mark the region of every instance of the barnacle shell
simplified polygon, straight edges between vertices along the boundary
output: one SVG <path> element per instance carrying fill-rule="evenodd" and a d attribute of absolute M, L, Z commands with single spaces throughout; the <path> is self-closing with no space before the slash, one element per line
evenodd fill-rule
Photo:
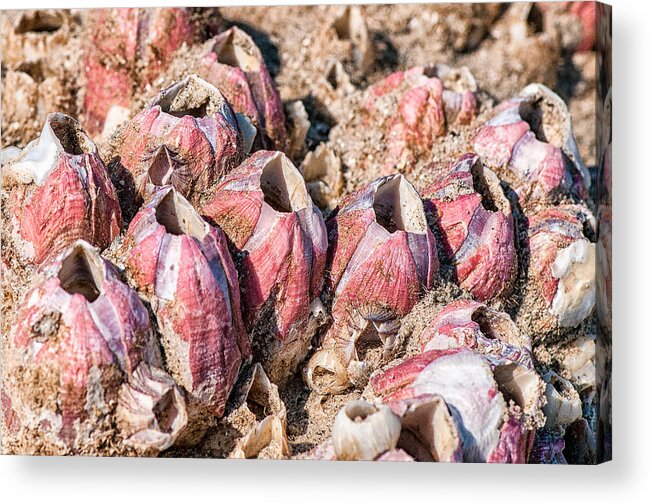
<path fill-rule="evenodd" d="M 236 271 L 228 251 L 227 242 L 221 230 L 206 223 L 179 192 L 169 186 L 159 191 L 135 216 L 128 229 L 126 239 L 127 249 L 125 261 L 128 275 L 141 293 L 149 300 L 158 321 L 168 368 L 173 377 L 188 393 L 191 408 L 202 408 L 215 415 L 221 416 L 243 360 L 249 357 L 249 344 L 240 315 L 239 288 Z"/>
<path fill-rule="evenodd" d="M 26 63 L 33 63 L 46 58 L 51 59 L 57 53 L 65 49 L 66 43 L 74 25 L 74 21 L 70 11 L 64 10 L 46 9 L 48 10 L 25 10 L 12 17 L 7 15 L 3 16 L 2 25 L 3 34 L 12 32 L 13 36 L 7 37 L 3 42 L 3 63 L 8 66 L 14 68 Z"/>
<path fill-rule="evenodd" d="M 481 156 L 483 162 L 512 184 L 523 204 L 530 201 L 555 202 L 570 196 L 584 198 L 590 185 L 590 176 L 580 156 L 572 131 L 571 118 L 567 107 L 560 97 L 542 84 L 530 84 L 515 97 L 501 103 L 497 108 L 493 117 L 480 128 L 473 144 L 475 152 Z"/>
<path fill-rule="evenodd" d="M 91 12 L 84 44 L 84 70 L 86 85 L 84 108 L 86 113 L 85 126 L 93 136 L 101 132 L 110 109 L 129 109 L 131 100 L 135 93 L 146 89 L 170 63 L 175 52 L 185 43 L 190 44 L 201 39 L 205 31 L 215 33 L 214 21 L 200 26 L 192 21 L 192 14 L 188 8 L 158 8 L 154 9 L 121 8 L 117 9 L 96 9 Z M 217 12 L 210 12 L 214 19 L 219 19 Z"/>
<path fill-rule="evenodd" d="M 327 234 L 320 211 L 314 206 L 300 173 L 282 152 L 258 151 L 232 172 L 216 188 L 211 198 L 202 209 L 203 214 L 221 226 L 239 255 L 238 263 L 246 325 L 252 332 L 252 340 L 257 359 L 262 362 L 272 382 L 277 383 L 291 376 L 299 362 L 305 358 L 314 332 L 324 317 L 319 296 L 322 288 L 327 246 Z"/>
<path fill-rule="evenodd" d="M 439 395 L 445 400 L 458 427 L 465 463 L 474 461 L 524 463 L 530 446 L 531 432 L 540 422 L 543 384 L 533 370 L 508 360 L 479 354 L 467 349 L 433 350 L 416 356 L 373 376 L 370 383 L 375 394 L 382 396 L 382 401 L 388 403 L 428 395 Z M 519 411 L 517 416 L 507 404 L 507 399 L 515 403 Z"/>
<path fill-rule="evenodd" d="M 565 351 L 560 366 L 561 370 L 568 374 L 570 380 L 577 390 L 581 391 L 585 388 L 594 388 L 596 383 L 596 371 L 595 366 L 596 348 L 595 335 L 585 335 L 579 337 L 567 344 L 564 348 Z"/>
<path fill-rule="evenodd" d="M 96 147 L 74 119 L 63 114 L 55 113 L 49 115 L 40 136 L 25 147 L 21 152 L 15 149 L 2 155 L 9 160 L 3 167 L 3 183 L 12 188 L 10 202 L 16 248 L 23 259 L 39 264 L 50 256 L 59 252 L 77 239 L 83 239 L 100 248 L 107 247 L 120 232 L 122 227 L 121 213 L 116 193 Z"/>
<path fill-rule="evenodd" d="M 345 117 L 349 110 L 350 104 L 348 98 L 355 93 L 356 89 L 352 83 L 349 75 L 340 60 L 331 57 L 326 63 L 322 73 L 317 78 L 312 87 L 312 93 L 325 112 L 335 118 Z"/>
<path fill-rule="evenodd" d="M 138 366 L 161 366 L 160 353 L 149 320 L 148 312 L 134 291 L 121 281 L 115 269 L 88 242 L 78 241 L 43 267 L 38 283 L 27 293 L 17 313 L 10 337 L 10 346 L 3 362 L 4 390 L 11 399 L 11 406 L 25 431 L 24 438 L 38 440 L 28 450 L 58 453 L 93 453 L 115 442 L 111 437 L 114 433 L 106 424 L 114 415 L 120 386 L 130 381 Z M 129 418 L 125 427 L 127 433 L 131 425 Z"/>
<path fill-rule="evenodd" d="M 293 160 L 301 156 L 305 150 L 305 143 L 311 124 L 305 106 L 301 100 L 296 100 L 286 105 L 287 119 L 288 124 L 286 154 Z"/>
<path fill-rule="evenodd" d="M 420 338 L 424 352 L 431 350 L 444 350 L 458 348 L 469 348 L 485 354 L 490 354 L 522 364 L 528 367 L 532 367 L 531 344 L 530 338 L 520 332 L 508 314 L 496 310 L 476 301 L 460 299 L 451 303 L 438 313 L 421 333 Z"/>
<path fill-rule="evenodd" d="M 444 135 L 451 124 L 468 124 L 474 119 L 477 105 L 475 96 L 476 86 L 474 79 L 467 69 L 455 70 L 442 64 L 429 67 L 414 67 L 406 71 L 393 73 L 367 89 L 363 104 L 368 116 L 369 124 L 383 124 L 388 150 L 384 163 L 385 171 L 404 171 L 408 173 L 415 160 L 422 154 L 426 154 L 438 137 Z"/>
<path fill-rule="evenodd" d="M 375 56 L 373 44 L 364 16 L 359 6 L 347 6 L 341 8 L 332 25 L 339 40 L 349 40 L 351 44 L 351 49 L 354 63 L 358 70 L 362 72 L 366 72 L 370 70 L 375 61 Z"/>
<path fill-rule="evenodd" d="M 196 75 L 192 74 L 163 90 L 138 114 L 117 132 L 112 140 L 113 148 L 111 166 L 115 171 L 120 167 L 127 170 L 133 179 L 135 187 L 142 191 L 150 181 L 155 185 L 170 183 L 185 197 L 195 202 L 224 175 L 237 166 L 244 157 L 243 137 L 236 117 L 231 107 L 218 89 Z M 158 169 L 159 163 L 167 163 L 167 169 L 162 173 L 171 172 L 160 181 L 151 175 Z"/>
<path fill-rule="evenodd" d="M 244 392 L 245 403 L 240 407 L 245 409 L 249 415 L 253 415 L 252 409 L 262 409 L 267 415 L 255 422 L 254 426 L 239 440 L 234 450 L 230 453 L 229 458 L 282 458 L 289 457 L 291 453 L 286 434 L 286 408 L 278 393 L 278 387 L 270 381 L 260 364 L 256 363 L 251 371 L 251 375 L 246 384 Z"/>
<path fill-rule="evenodd" d="M 117 423 L 126 439 L 124 443 L 142 452 L 147 453 L 162 451 L 172 446 L 186 426 L 188 421 L 188 416 L 185 399 L 180 389 L 170 375 L 160 369 L 142 363 L 130 377 L 129 381 L 123 384 L 120 389 L 116 411 Z"/>
<path fill-rule="evenodd" d="M 259 48 L 247 33 L 235 26 L 216 36 L 205 44 L 206 51 L 197 67 L 196 72 L 221 91 L 236 112 L 246 115 L 257 129 L 259 134 L 254 143 L 254 149 L 285 150 L 286 140 L 285 119 L 282 102 L 267 68 Z"/>
<path fill-rule="evenodd" d="M 338 460 L 372 460 L 386 452 L 395 449 L 400 436 L 401 426 L 400 418 L 386 405 L 376 406 L 363 400 L 356 400 L 348 403 L 340 411 L 335 418 L 332 430 L 332 439 L 335 453 Z"/>
<path fill-rule="evenodd" d="M 521 321 L 529 324 L 537 338 L 542 339 L 554 332 L 558 333 L 578 325 L 592 313 L 595 303 L 595 245 L 586 238 L 584 231 L 593 225 L 593 217 L 588 209 L 579 205 L 562 205 L 543 210 L 530 216 L 528 229 L 529 243 L 529 263 L 528 282 L 524 300 Z"/>
<path fill-rule="evenodd" d="M 313 356 L 306 370 L 305 378 L 310 387 L 324 392 L 337 393 L 349 387 L 351 378 L 363 380 L 366 370 L 358 355 L 356 344 L 366 329 L 372 327 L 383 343 L 385 357 L 391 353 L 399 326 L 399 319 L 407 314 L 419 299 L 421 286 L 431 287 L 439 268 L 435 242 L 427 223 L 420 196 L 409 182 L 400 174 L 379 179 L 347 198 L 331 219 L 327 222 L 330 246 L 328 254 L 328 288 L 333 298 L 332 313 L 334 323 L 325 337 L 321 350 Z"/>
<path fill-rule="evenodd" d="M 333 208 L 336 202 L 341 195 L 344 183 L 340 160 L 330 148 L 325 143 L 321 143 L 315 150 L 308 153 L 301 164 L 300 169 L 306 182 L 309 193 L 315 203 L 322 208 Z"/>
<path fill-rule="evenodd" d="M 502 189 L 499 180 L 492 171 L 483 166 L 477 155 L 467 153 L 456 162 L 447 176 L 422 191 L 423 196 L 428 199 L 424 207 L 437 217 L 436 225 L 442 237 L 444 251 L 448 260 L 453 265 L 459 285 L 471 292 L 475 298 L 481 301 L 507 295 L 511 290 L 517 270 L 517 259 L 515 247 L 514 228 L 511 206 Z"/>
<path fill-rule="evenodd" d="M 570 382 L 564 379 L 552 371 L 545 374 L 543 378 L 547 384 L 545 392 L 546 400 L 546 404 L 543 409 L 546 419 L 545 427 L 550 429 L 567 426 L 581 418 L 582 412 L 582 407 L 579 395 L 573 387 Z"/>
<path fill-rule="evenodd" d="M 404 449 L 410 456 L 419 461 L 454 462 L 462 462 L 461 442 L 456 423 L 443 399 L 438 395 L 425 396 L 396 401 L 389 404 L 392 410 L 401 417 L 402 429 L 398 447 Z"/>

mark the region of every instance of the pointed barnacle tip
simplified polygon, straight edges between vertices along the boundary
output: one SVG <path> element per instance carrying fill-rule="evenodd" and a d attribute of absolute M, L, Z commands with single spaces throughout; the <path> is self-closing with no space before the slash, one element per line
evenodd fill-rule
<path fill-rule="evenodd" d="M 176 117 L 190 116 L 199 118 L 215 114 L 222 110 L 227 103 L 225 98 L 217 87 L 196 74 L 190 74 L 181 80 L 174 83 L 159 93 L 157 97 L 151 102 L 150 107 L 160 107 L 161 111 Z"/>
<path fill-rule="evenodd" d="M 309 195 L 305 181 L 299 171 L 293 164 L 286 155 L 279 151 L 270 154 L 264 165 L 260 178 L 260 187 L 266 203 L 277 212 L 289 213 L 312 207 L 312 201 Z"/>
<path fill-rule="evenodd" d="M 57 276 L 62 289 L 71 295 L 80 294 L 89 302 L 95 301 L 102 293 L 102 286 L 105 275 L 102 258 L 100 256 L 98 250 L 88 243 L 82 240 L 78 240 L 61 255 L 59 271 Z"/>
<path fill-rule="evenodd" d="M 493 212 L 498 211 L 508 216 L 512 214 L 511 205 L 502 188 L 500 180 L 495 173 L 483 164 L 479 156 L 475 156 L 471 158 L 473 163 L 470 168 L 470 172 L 473 178 L 473 184 L 475 191 L 482 197 L 482 204 L 487 211 Z"/>
<path fill-rule="evenodd" d="M 170 184 L 172 174 L 179 164 L 175 154 L 165 145 L 161 145 L 151 153 L 143 156 L 143 161 L 147 163 L 147 175 L 150 182 L 155 186 L 164 186 Z"/>
<path fill-rule="evenodd" d="M 424 208 L 419 194 L 410 182 L 403 175 L 392 175 L 382 179 L 376 188 L 373 206 L 377 222 L 391 234 L 399 231 L 416 234 L 427 234 L 427 222 Z"/>
<path fill-rule="evenodd" d="M 241 68 L 244 72 L 255 72 L 259 71 L 262 63 L 258 54 L 258 50 L 253 41 L 247 33 L 237 27 L 233 27 L 225 33 L 225 37 L 214 45 L 212 50 L 217 54 L 217 61 L 222 64 L 237 68 Z"/>
<path fill-rule="evenodd" d="M 156 221 L 165 228 L 166 232 L 173 235 L 187 235 L 200 241 L 202 241 L 209 232 L 209 226 L 192 206 L 177 190 L 170 186 L 160 191 L 158 200 L 155 204 L 155 211 Z"/>
<path fill-rule="evenodd" d="M 4 172 L 17 182 L 25 184 L 34 183 L 41 185 L 56 166 L 59 155 L 77 156 L 96 152 L 95 145 L 81 128 L 78 122 L 73 118 L 61 113 L 56 112 L 48 115 L 39 137 L 28 144 L 21 152 L 14 149 L 7 152 L 8 162 Z"/>

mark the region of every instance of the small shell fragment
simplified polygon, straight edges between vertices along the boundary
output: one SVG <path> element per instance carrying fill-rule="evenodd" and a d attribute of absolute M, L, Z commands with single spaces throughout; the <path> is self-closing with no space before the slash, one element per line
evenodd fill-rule
<path fill-rule="evenodd" d="M 332 437 L 334 449 L 338 460 L 372 460 L 386 452 L 396 448 L 400 436 L 401 426 L 400 418 L 386 405 L 375 406 L 365 401 L 356 400 L 347 403 L 337 415 L 333 425 Z"/>

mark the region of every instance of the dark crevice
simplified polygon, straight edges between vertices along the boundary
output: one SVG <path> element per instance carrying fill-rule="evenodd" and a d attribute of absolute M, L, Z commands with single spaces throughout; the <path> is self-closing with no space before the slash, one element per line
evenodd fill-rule
<path fill-rule="evenodd" d="M 101 286 L 103 278 L 101 266 L 97 264 L 95 258 L 89 256 L 88 251 L 84 248 L 78 247 L 69 255 L 63 261 L 58 276 L 62 288 L 70 294 L 80 294 L 86 298 L 89 302 L 95 301 L 99 296 L 101 292 Z"/>
<path fill-rule="evenodd" d="M 62 119 L 55 119 L 50 122 L 51 128 L 55 136 L 56 136 L 65 152 L 72 155 L 80 155 L 89 151 L 90 149 L 89 141 L 81 136 L 83 135 L 70 118 L 64 118 Z"/>
<path fill-rule="evenodd" d="M 165 197 L 161 200 L 156 209 L 156 219 L 159 224 L 163 225 L 168 233 L 175 235 L 188 235 L 200 240 L 205 237 L 206 231 L 204 222 L 188 202 L 174 191 L 170 190 Z"/>
<path fill-rule="evenodd" d="M 174 390 L 169 390 L 156 404 L 153 411 L 160 431 L 166 433 L 172 432 L 174 422 L 178 414 L 174 399 Z"/>

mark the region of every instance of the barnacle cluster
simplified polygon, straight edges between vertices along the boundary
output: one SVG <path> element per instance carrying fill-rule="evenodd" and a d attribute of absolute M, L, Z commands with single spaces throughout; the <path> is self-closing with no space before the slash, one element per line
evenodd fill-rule
<path fill-rule="evenodd" d="M 599 371 L 595 348 L 598 303 L 606 327 L 609 298 L 598 289 L 595 268 L 609 286 L 609 210 L 597 209 L 588 149 L 574 138 L 571 110 L 553 82 L 531 82 L 529 62 L 510 80 L 497 83 L 481 64 L 488 55 L 503 50 L 502 68 L 517 68 L 518 48 L 535 48 L 527 58 L 557 64 L 549 55 L 569 61 L 594 47 L 592 10 L 511 5 L 431 5 L 416 17 L 409 6 L 330 7 L 259 9 L 126 9 L 18 12 L 3 21 L 3 42 L 13 49 L 3 62 L 2 173 L 2 449 L 3 453 L 296 458 L 355 460 L 530 463 L 595 462 L 603 412 L 595 377 Z M 609 141 L 601 164 L 602 178 L 610 175 Z M 283 32 L 266 37 L 266 21 Z"/>

